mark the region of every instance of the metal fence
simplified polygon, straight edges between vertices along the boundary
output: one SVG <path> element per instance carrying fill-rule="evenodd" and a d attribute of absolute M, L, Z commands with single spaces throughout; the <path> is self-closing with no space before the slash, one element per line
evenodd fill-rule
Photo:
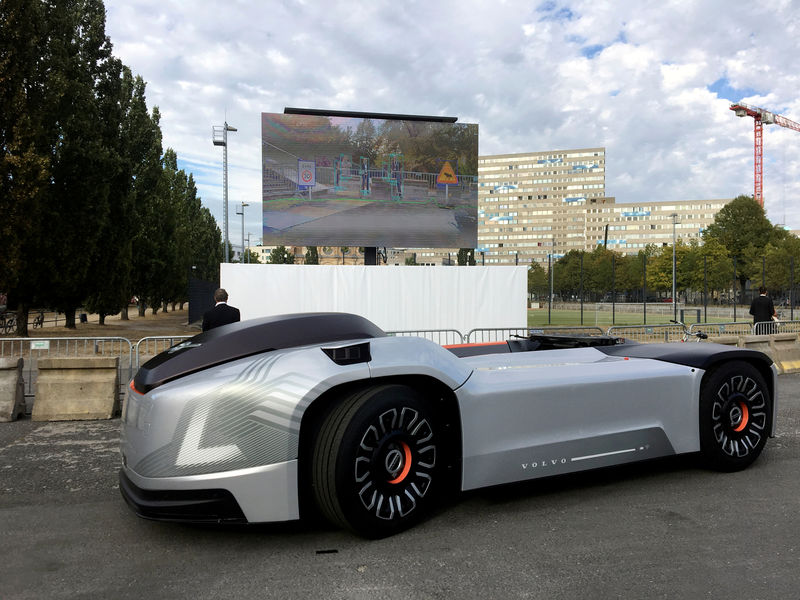
<path fill-rule="evenodd" d="M 752 332 L 757 335 L 783 333 L 800 333 L 800 321 L 782 321 L 772 321 L 756 323 L 753 327 Z"/>
<path fill-rule="evenodd" d="M 441 345 L 460 344 L 464 343 L 464 337 L 459 331 L 450 329 L 442 330 L 413 330 L 391 331 L 385 332 L 390 336 L 407 336 L 422 337 L 435 342 Z"/>
<path fill-rule="evenodd" d="M 684 334 L 684 329 L 681 325 L 667 324 L 662 325 L 620 326 L 612 326 L 607 330 L 608 335 L 645 343 L 668 342 L 677 342 L 682 341 Z"/>
<path fill-rule="evenodd" d="M 124 397 L 128 382 L 133 375 L 134 363 L 133 347 L 129 339 L 118 337 L 68 337 L 38 338 L 0 338 L 0 358 L 23 358 L 23 375 L 26 400 L 34 397 L 35 384 L 38 378 L 38 359 L 43 358 L 92 357 L 118 357 L 118 373 L 120 398 Z"/>
<path fill-rule="evenodd" d="M 141 357 L 148 359 L 164 351 L 182 341 L 194 337 L 189 335 L 177 335 L 173 336 L 152 336 L 141 338 L 136 344 L 134 350 L 134 366 L 137 370 L 145 360 Z"/>
<path fill-rule="evenodd" d="M 503 341 L 513 336 L 519 336 L 528 337 L 528 327 L 522 328 L 478 328 L 470 330 L 464 337 L 464 343 L 481 343 Z"/>
<path fill-rule="evenodd" d="M 749 335 L 753 333 L 753 324 L 746 322 L 723 322 L 721 323 L 698 323 L 690 325 L 690 332 L 694 333 L 699 331 L 705 333 L 710 336 L 735 335 Z"/>
<path fill-rule="evenodd" d="M 527 337 L 532 333 L 555 334 L 577 334 L 600 335 L 604 334 L 604 330 L 596 326 L 545 326 L 541 327 L 507 328 L 478 328 L 470 330 L 464 337 L 465 343 L 485 343 L 490 342 L 503 341 L 512 337 Z"/>

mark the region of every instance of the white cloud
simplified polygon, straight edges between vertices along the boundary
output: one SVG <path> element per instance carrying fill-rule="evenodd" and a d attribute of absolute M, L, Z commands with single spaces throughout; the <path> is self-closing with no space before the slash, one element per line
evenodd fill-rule
<path fill-rule="evenodd" d="M 753 120 L 736 118 L 727 105 L 742 98 L 718 98 L 707 87 L 724 78 L 730 87 L 748 92 L 751 101 L 800 122 L 800 78 L 795 63 L 800 50 L 800 12 L 791 0 L 733 3 L 725 0 L 599 3 L 593 0 L 488 3 L 477 0 L 436 2 L 375 0 L 369 3 L 282 0 L 268 3 L 161 0 L 107 0 L 107 30 L 118 56 L 148 83 L 148 103 L 161 109 L 164 140 L 193 171 L 204 202 L 222 222 L 222 151 L 211 144 L 211 127 L 227 121 L 239 129 L 229 137 L 229 195 L 232 203 L 247 202 L 246 231 L 260 232 L 260 112 L 281 112 L 285 106 L 421 114 L 444 114 L 480 124 L 480 153 L 493 154 L 606 145 L 608 153 L 607 192 L 621 202 L 732 197 L 753 191 Z M 800 228 L 800 133 L 773 125 L 764 129 L 764 190 L 769 217 Z M 241 226 L 231 219 L 231 240 L 237 241 Z"/>

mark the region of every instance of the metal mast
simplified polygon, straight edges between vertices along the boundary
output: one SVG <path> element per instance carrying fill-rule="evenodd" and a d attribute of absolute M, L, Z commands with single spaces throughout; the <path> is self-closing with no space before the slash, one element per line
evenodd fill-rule
<path fill-rule="evenodd" d="M 228 204 L 228 181 L 227 158 L 227 131 L 236 131 L 238 130 L 225 122 L 223 126 L 213 126 L 213 145 L 223 147 L 223 223 L 224 261 L 230 263 L 229 250 Z"/>
<path fill-rule="evenodd" d="M 743 117 L 748 116 L 754 118 L 754 198 L 763 208 L 763 124 L 775 124 L 800 132 L 800 124 L 780 115 L 775 114 L 762 108 L 739 102 L 730 106 L 730 110 L 734 111 L 736 116 Z"/>

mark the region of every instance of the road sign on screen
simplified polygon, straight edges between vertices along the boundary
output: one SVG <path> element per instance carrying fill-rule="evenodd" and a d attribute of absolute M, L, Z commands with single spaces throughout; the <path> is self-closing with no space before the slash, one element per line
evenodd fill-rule
<path fill-rule="evenodd" d="M 311 161 L 298 160 L 298 180 L 299 184 L 306 187 L 313 187 L 316 183 L 316 170 L 315 163 Z"/>

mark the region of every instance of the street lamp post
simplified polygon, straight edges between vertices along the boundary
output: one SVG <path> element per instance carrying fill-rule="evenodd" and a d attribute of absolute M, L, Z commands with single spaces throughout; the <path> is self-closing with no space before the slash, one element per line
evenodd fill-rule
<path fill-rule="evenodd" d="M 676 248 L 675 250 L 676 242 L 676 225 L 678 222 L 678 213 L 673 213 L 669 216 L 672 218 L 673 226 L 672 262 L 672 296 L 673 310 L 674 314 L 673 319 L 677 321 L 676 287 Z"/>
<path fill-rule="evenodd" d="M 247 248 L 249 249 L 250 243 L 251 232 L 248 232 L 247 235 Z M 249 262 L 249 251 L 248 252 L 246 255 L 247 262 Z"/>
<path fill-rule="evenodd" d="M 241 215 L 242 219 L 242 224 L 241 228 L 242 234 L 242 255 L 240 258 L 240 263 L 244 263 L 244 257 L 246 248 L 245 247 L 244 222 L 244 212 L 245 207 L 249 206 L 249 204 L 241 201 L 241 213 L 237 208 L 236 214 Z"/>
<path fill-rule="evenodd" d="M 227 161 L 227 132 L 232 131 L 234 132 L 238 130 L 225 122 L 223 126 L 213 126 L 213 145 L 223 147 L 223 217 L 224 239 L 224 259 L 226 263 L 230 262 L 229 251 L 228 203 L 228 184 Z"/>

